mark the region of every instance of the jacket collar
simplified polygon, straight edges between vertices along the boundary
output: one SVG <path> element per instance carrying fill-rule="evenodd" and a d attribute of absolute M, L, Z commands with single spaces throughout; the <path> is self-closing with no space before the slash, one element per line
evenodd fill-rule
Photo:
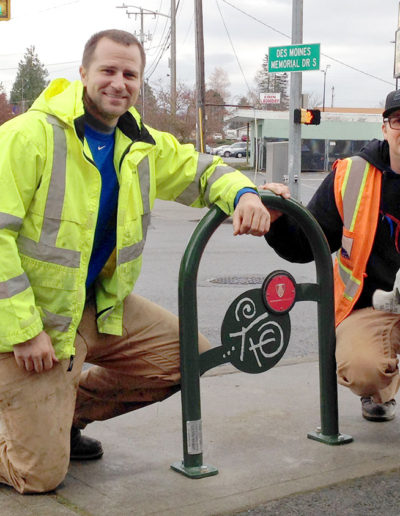
<path fill-rule="evenodd" d="M 117 124 L 117 128 L 127 136 L 133 143 L 138 141 L 155 145 L 155 141 L 151 135 L 146 127 L 142 123 L 140 127 L 136 120 L 136 119 L 130 111 L 127 111 L 120 117 Z M 75 128 L 79 139 L 83 142 L 84 137 L 84 133 L 85 115 L 75 118 Z"/>

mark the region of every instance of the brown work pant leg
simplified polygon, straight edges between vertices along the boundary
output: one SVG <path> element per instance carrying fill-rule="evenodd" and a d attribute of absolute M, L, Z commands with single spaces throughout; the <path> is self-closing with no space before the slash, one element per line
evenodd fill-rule
<path fill-rule="evenodd" d="M 82 373 L 80 379 L 73 425 L 83 429 L 89 422 L 108 419 L 145 406 L 151 403 L 165 399 L 179 389 L 180 376 L 179 325 L 177 317 L 161 307 L 137 295 L 131 294 L 125 301 L 122 337 L 98 333 L 95 318 L 95 307 L 89 305 L 85 311 L 79 329 L 79 333 L 85 341 L 88 351 L 86 361 L 95 365 Z M 209 342 L 199 334 L 199 349 L 201 353 L 209 348 Z"/>
<path fill-rule="evenodd" d="M 400 385 L 400 380 L 397 355 L 400 349 L 400 315 L 375 310 L 371 307 L 353 311 L 338 327 L 336 334 L 336 354 L 338 383 L 348 387 L 356 394 L 360 396 L 371 396 L 376 403 L 383 403 L 395 397 Z"/>
<path fill-rule="evenodd" d="M 86 350 L 80 338 L 76 340 L 77 353 L 72 371 L 67 371 L 70 360 L 64 360 L 54 365 L 52 369 L 41 373 L 29 372 L 19 368 L 16 364 L 13 353 L 0 353 L 0 482 L 11 486 L 21 493 L 45 492 L 54 489 L 65 478 L 70 458 L 70 432 L 79 377 Z"/>

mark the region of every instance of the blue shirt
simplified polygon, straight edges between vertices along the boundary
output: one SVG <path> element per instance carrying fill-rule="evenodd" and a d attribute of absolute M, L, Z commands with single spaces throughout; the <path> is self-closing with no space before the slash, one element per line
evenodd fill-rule
<path fill-rule="evenodd" d="M 94 161 L 101 175 L 102 183 L 98 216 L 91 257 L 90 259 L 86 284 L 87 289 L 91 286 L 104 266 L 116 246 L 116 230 L 117 208 L 119 186 L 113 161 L 114 153 L 114 131 L 111 133 L 105 133 L 95 130 L 85 123 L 85 137 L 91 150 Z"/>

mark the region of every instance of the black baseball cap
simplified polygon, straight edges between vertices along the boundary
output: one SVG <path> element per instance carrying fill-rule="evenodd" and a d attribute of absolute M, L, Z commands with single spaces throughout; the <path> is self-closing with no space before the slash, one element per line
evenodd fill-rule
<path fill-rule="evenodd" d="M 387 95 L 385 105 L 385 110 L 383 113 L 383 118 L 384 118 L 388 117 L 391 113 L 397 110 L 400 110 L 400 89 L 391 92 Z"/>

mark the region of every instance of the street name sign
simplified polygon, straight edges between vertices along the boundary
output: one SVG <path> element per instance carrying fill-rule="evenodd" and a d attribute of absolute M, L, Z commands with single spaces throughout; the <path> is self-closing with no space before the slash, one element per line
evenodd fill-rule
<path fill-rule="evenodd" d="M 315 44 L 303 44 L 275 47 L 269 47 L 268 73 L 297 72 L 319 70 L 320 66 L 320 43 Z"/>

